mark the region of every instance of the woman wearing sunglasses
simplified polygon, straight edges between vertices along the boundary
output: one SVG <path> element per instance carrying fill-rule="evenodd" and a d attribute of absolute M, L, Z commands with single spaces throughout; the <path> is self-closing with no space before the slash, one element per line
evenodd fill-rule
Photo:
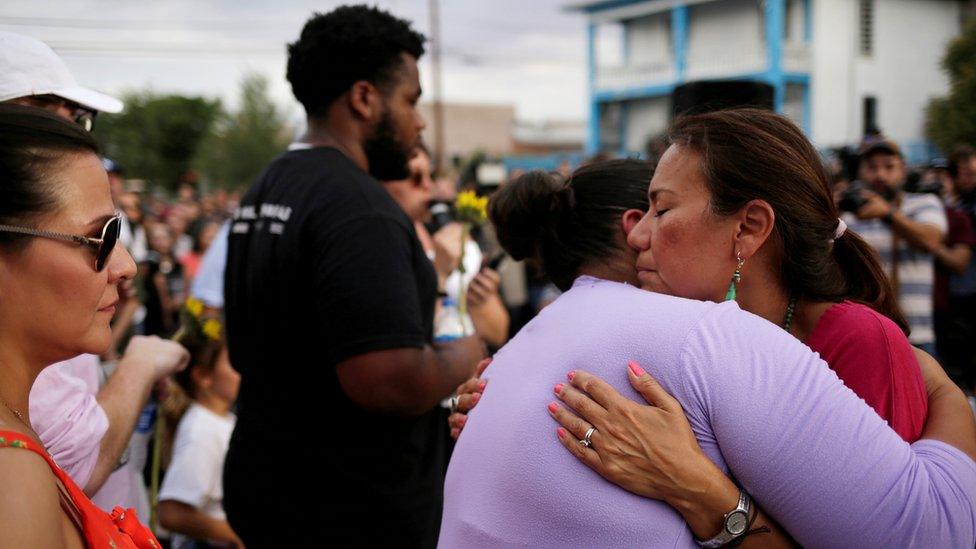
<path fill-rule="evenodd" d="M 0 104 L 0 483 L 8 497 L 0 499 L 0 547 L 160 547 L 151 532 L 140 524 L 132 511 L 118 508 L 110 515 L 98 509 L 50 458 L 32 428 L 28 414 L 28 393 L 38 373 L 48 365 L 84 353 L 100 354 L 108 347 L 111 338 L 110 321 L 118 301 L 118 283 L 135 275 L 135 264 L 121 246 L 117 246 L 120 224 L 110 196 L 107 176 L 100 162 L 95 141 L 84 129 L 40 109 Z"/>

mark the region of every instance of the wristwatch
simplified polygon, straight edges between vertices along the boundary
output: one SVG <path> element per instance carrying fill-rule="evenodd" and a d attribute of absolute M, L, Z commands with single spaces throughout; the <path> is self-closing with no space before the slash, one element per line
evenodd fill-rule
<path fill-rule="evenodd" d="M 740 489 L 740 493 L 737 507 L 725 514 L 723 524 L 723 529 L 715 537 L 704 541 L 694 538 L 700 547 L 709 548 L 716 548 L 724 546 L 732 542 L 745 534 L 748 529 L 752 505 L 751 499 L 745 491 Z"/>

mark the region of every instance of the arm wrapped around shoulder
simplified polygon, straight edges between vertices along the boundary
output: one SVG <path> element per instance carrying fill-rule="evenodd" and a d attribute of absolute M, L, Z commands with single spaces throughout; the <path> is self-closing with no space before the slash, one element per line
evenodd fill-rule
<path fill-rule="evenodd" d="M 976 464 L 961 451 L 938 441 L 922 440 L 910 446 L 842 382 L 811 350 L 781 329 L 730 304 L 722 304 L 705 316 L 685 343 L 682 360 L 686 375 L 685 385 L 675 387 L 679 400 L 696 404 L 684 407 L 695 432 L 711 431 L 714 441 L 704 440 L 702 448 L 712 455 L 718 448 L 735 478 L 803 547 L 865 546 L 972 547 L 976 544 Z"/>

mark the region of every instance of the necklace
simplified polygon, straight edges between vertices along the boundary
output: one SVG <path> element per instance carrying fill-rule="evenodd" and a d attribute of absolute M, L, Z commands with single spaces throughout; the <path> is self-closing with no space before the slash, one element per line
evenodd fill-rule
<path fill-rule="evenodd" d="M 0 403 L 10 411 L 17 417 L 19 421 L 29 428 L 32 429 L 21 412 L 13 408 L 4 400 L 0 397 Z"/>
<path fill-rule="evenodd" d="M 789 332 L 792 324 L 794 314 L 797 301 L 797 297 L 791 294 L 788 305 L 786 311 L 784 320 L 782 326 L 783 329 Z"/>

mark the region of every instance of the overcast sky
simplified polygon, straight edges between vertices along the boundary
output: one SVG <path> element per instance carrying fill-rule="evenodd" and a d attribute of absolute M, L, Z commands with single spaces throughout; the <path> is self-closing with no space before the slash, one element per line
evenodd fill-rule
<path fill-rule="evenodd" d="M 342 2 L 299 0 L 55 0 L 51 1 L 7 2 L 0 8 L 0 29 L 30 35 L 49 43 L 64 59 L 81 84 L 111 93 L 143 89 L 218 97 L 235 106 L 238 84 L 243 74 L 256 71 L 270 78 L 274 100 L 297 116 L 302 114 L 285 80 L 285 44 L 296 39 L 305 20 L 315 11 L 328 11 Z M 518 117 L 530 120 L 584 118 L 585 86 L 585 37 L 583 16 L 563 11 L 564 0 L 441 0 L 441 23 L 444 94 L 448 100 L 516 105 Z M 429 25 L 428 0 L 384 0 L 377 5 L 414 22 L 415 28 L 428 35 Z M 428 55 L 420 61 L 424 89 L 431 89 Z"/>

